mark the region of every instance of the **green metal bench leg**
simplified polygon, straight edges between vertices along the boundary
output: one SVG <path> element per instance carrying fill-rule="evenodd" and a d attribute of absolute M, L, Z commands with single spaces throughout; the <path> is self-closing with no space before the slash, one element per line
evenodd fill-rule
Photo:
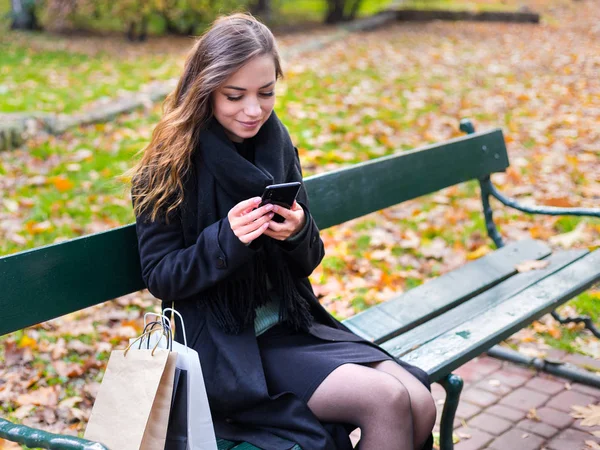
<path fill-rule="evenodd" d="M 463 387 L 463 379 L 459 376 L 454 374 L 450 374 L 438 382 L 442 385 L 446 392 L 446 398 L 443 409 L 440 427 L 440 450 L 453 450 L 453 426 L 456 412 L 459 402 L 460 394 Z"/>
<path fill-rule="evenodd" d="M 25 445 L 30 448 L 40 448 L 56 450 L 109 450 L 105 446 L 99 443 L 75 437 L 51 433 L 35 429 L 22 425 L 14 424 L 4 419 L 0 419 L 0 437 L 9 441 Z"/>

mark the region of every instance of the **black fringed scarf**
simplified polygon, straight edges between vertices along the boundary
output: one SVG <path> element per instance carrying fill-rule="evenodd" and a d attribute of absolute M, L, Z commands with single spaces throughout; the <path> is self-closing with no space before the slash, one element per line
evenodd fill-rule
<path fill-rule="evenodd" d="M 273 290 L 281 300 L 279 314 L 280 321 L 297 330 L 307 330 L 313 320 L 309 304 L 297 291 L 294 278 L 290 271 L 278 242 L 266 236 L 262 236 L 251 244 L 256 253 L 252 259 L 240 267 L 228 278 L 202 293 L 207 301 L 209 310 L 217 324 L 227 333 L 238 334 L 249 326 L 254 326 L 256 307 L 266 304 L 269 299 L 267 279 L 271 282 Z M 198 142 L 200 161 L 214 177 L 216 181 L 217 210 L 220 217 L 224 217 L 234 205 L 244 200 L 261 195 L 267 185 L 290 181 L 287 176 L 292 173 L 296 158 L 295 150 L 286 129 L 273 112 L 252 140 L 255 152 L 254 165 L 238 153 L 219 122 L 213 118 L 205 130 L 200 131 Z M 199 193 L 199 214 L 202 214 L 204 194 Z"/>

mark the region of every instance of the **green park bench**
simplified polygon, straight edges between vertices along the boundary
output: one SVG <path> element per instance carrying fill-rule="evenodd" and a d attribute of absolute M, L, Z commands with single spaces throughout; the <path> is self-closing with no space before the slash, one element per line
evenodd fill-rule
<path fill-rule="evenodd" d="M 440 382 L 447 392 L 440 429 L 441 450 L 452 450 L 452 429 L 463 381 L 453 371 L 548 312 L 564 321 L 585 319 L 562 319 L 554 312 L 555 308 L 589 288 L 600 279 L 600 251 L 573 250 L 553 251 L 545 242 L 529 239 L 504 244 L 493 222 L 489 199 L 491 195 L 508 205 L 529 213 L 537 213 L 600 216 L 598 209 L 524 207 L 502 196 L 491 183 L 490 174 L 507 170 L 509 161 L 501 129 L 475 133 L 470 122 L 463 121 L 460 128 L 470 135 L 448 141 L 380 158 L 338 170 L 309 177 L 305 181 L 311 202 L 311 211 L 320 228 L 324 229 L 444 188 L 475 179 L 480 181 L 484 213 L 488 232 L 498 249 L 459 268 L 349 318 L 344 323 L 356 333 L 378 344 L 396 356 L 426 370 L 432 382 Z M 2 335 L 146 288 L 141 277 L 135 226 L 131 224 L 125 226 L 59 243 L 0 257 L 0 309 L 5 317 L 0 326 Z M 55 449 L 106 449 L 102 445 L 74 437 L 47 433 L 0 419 L 0 437 L 32 447 Z M 546 268 L 520 273 L 514 267 L 524 261 L 538 259 L 550 261 Z M 253 445 L 220 440 L 218 449 L 255 450 Z"/>

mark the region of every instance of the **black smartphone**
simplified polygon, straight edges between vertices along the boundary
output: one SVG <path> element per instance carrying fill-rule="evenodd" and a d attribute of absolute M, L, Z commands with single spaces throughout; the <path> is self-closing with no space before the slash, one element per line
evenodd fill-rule
<path fill-rule="evenodd" d="M 259 207 L 264 205 L 270 203 L 289 209 L 291 209 L 293 203 L 296 198 L 301 186 L 301 182 L 289 182 L 291 183 L 286 183 L 270 185 L 266 187 L 262 195 Z M 280 223 L 285 220 L 281 215 L 275 214 L 272 220 Z"/>

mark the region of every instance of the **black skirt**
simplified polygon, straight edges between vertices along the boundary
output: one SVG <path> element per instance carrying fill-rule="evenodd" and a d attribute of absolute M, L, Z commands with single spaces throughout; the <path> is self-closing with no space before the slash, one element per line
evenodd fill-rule
<path fill-rule="evenodd" d="M 336 330 L 338 337 L 335 341 L 324 340 L 305 332 L 296 332 L 278 323 L 257 338 L 266 380 L 270 395 L 276 395 L 283 392 L 291 392 L 307 403 L 316 389 L 334 369 L 342 365 L 348 363 L 364 364 L 388 360 L 396 361 L 380 349 L 366 342 L 359 342 L 343 339 L 351 334 L 343 330 Z M 413 366 L 400 362 L 402 366 L 412 373 Z"/>

